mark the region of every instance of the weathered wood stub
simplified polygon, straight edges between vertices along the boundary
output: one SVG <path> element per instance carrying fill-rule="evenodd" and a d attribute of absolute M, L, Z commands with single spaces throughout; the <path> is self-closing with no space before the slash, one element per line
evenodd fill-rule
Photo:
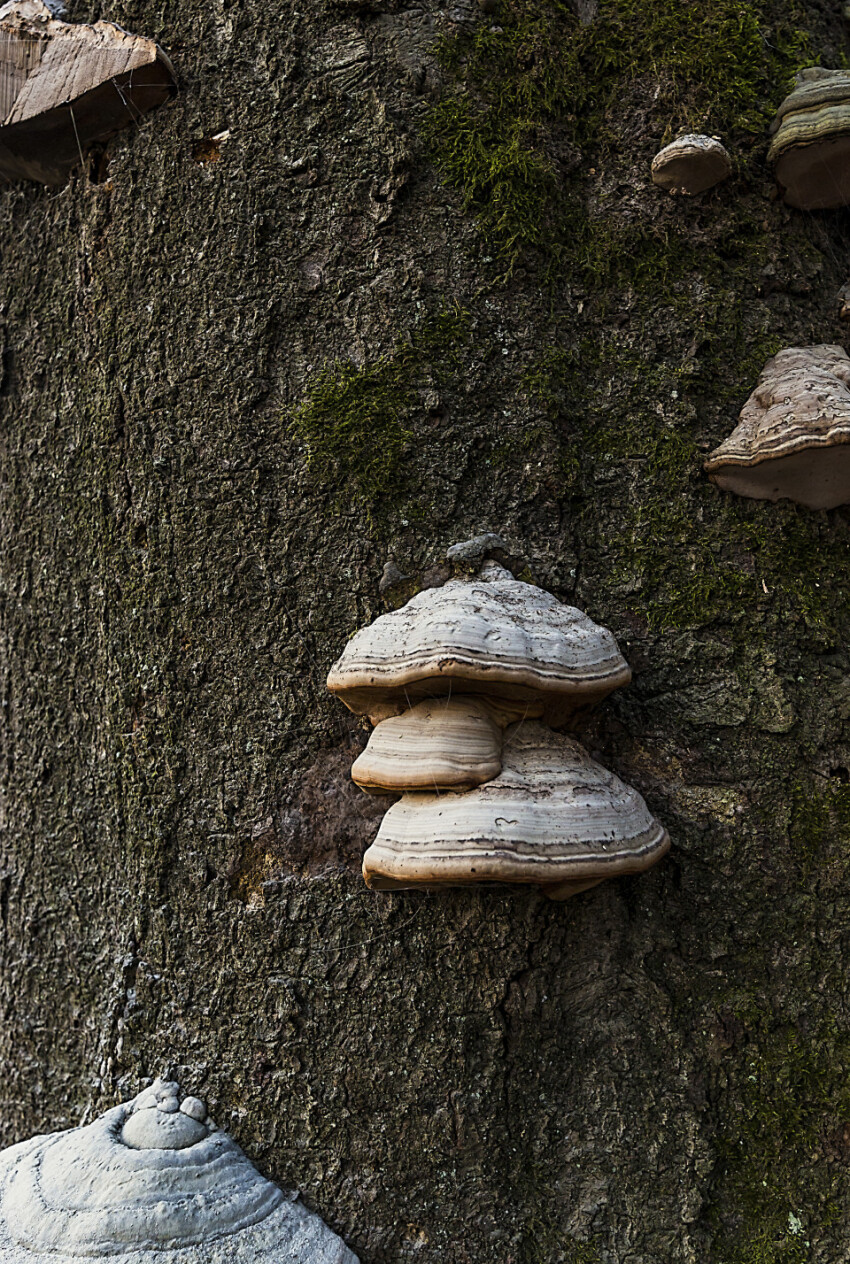
<path fill-rule="evenodd" d="M 0 9 L 0 173 L 11 180 L 33 180 L 49 185 L 63 185 L 71 169 L 85 161 L 85 153 L 93 143 L 105 141 L 125 127 L 137 125 L 144 114 L 170 97 L 175 89 L 175 75 L 169 59 L 152 40 L 129 34 L 111 22 L 99 21 L 91 25 L 67 23 L 56 19 L 42 0 L 16 0 Z"/>

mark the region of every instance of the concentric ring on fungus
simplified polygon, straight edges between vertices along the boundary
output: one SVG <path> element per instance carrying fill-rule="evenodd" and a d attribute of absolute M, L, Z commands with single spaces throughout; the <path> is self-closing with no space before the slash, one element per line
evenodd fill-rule
<path fill-rule="evenodd" d="M 500 776 L 466 793 L 427 794 L 408 793 L 388 810 L 363 862 L 364 879 L 375 889 L 427 888 L 485 882 L 535 884 L 553 899 L 563 899 L 611 877 L 641 872 L 657 862 L 670 847 L 670 838 L 637 791 L 595 762 L 579 743 L 534 721 L 507 729 Z"/>

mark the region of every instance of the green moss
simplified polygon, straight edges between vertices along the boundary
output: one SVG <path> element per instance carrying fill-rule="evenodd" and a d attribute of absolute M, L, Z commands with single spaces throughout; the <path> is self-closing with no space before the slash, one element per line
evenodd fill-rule
<path fill-rule="evenodd" d="M 657 89 L 656 105 L 664 110 L 670 135 L 681 127 L 756 135 L 763 132 L 794 71 L 807 60 L 807 36 L 793 25 L 797 10 L 776 0 L 715 0 L 710 6 L 687 0 L 600 0 L 598 18 L 583 26 L 563 0 L 503 0 L 494 21 L 441 44 L 440 57 L 455 87 L 432 111 L 425 125 L 426 139 L 443 180 L 461 192 L 465 207 L 474 211 L 488 237 L 511 265 L 527 249 L 541 249 L 552 268 L 566 263 L 593 272 L 609 255 L 612 234 L 621 251 L 654 254 L 656 244 L 642 228 L 620 226 L 603 212 L 591 220 L 582 207 L 580 181 L 568 179 L 570 170 L 618 143 L 610 128 L 610 113 L 635 81 L 650 74 Z"/>
<path fill-rule="evenodd" d="M 850 1049 L 850 1037 L 827 1020 L 813 1033 L 790 1027 L 778 1027 L 770 1015 L 743 1014 L 751 1037 L 736 1065 L 727 1068 L 737 1108 L 723 1110 L 717 1145 L 719 1157 L 714 1214 L 716 1224 L 718 1264 L 801 1264 L 811 1258 L 811 1243 L 842 1214 L 845 1179 L 841 1170 L 826 1161 L 842 1152 L 845 1121 L 850 1120 L 850 1092 L 846 1070 Z"/>
<path fill-rule="evenodd" d="M 313 379 L 308 396 L 289 419 L 293 433 L 305 444 L 308 468 L 319 477 L 332 482 L 342 491 L 374 506 L 391 490 L 397 504 L 403 496 L 409 481 L 405 474 L 406 456 L 414 436 L 413 413 L 420 401 L 418 393 L 425 385 L 442 382 L 457 360 L 458 348 L 468 333 L 468 313 L 456 308 L 426 320 L 407 337 L 397 339 L 390 354 L 360 366 L 340 362 L 326 367 Z"/>

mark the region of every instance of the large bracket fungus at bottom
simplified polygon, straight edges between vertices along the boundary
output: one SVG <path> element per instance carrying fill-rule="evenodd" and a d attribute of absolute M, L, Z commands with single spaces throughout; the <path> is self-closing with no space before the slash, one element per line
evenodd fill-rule
<path fill-rule="evenodd" d="M 0 1153 L 0 1264 L 79 1264 L 80 1259 L 108 1259 L 116 1264 L 358 1264 L 357 1258 L 321 1220 L 271 1182 L 261 1176 L 237 1145 L 209 1119 L 199 1098 L 181 1098 L 178 1084 L 158 1081 L 133 1100 L 112 1109 L 87 1126 L 33 1138 Z"/>
<path fill-rule="evenodd" d="M 176 90 L 175 72 L 167 56 L 152 40 L 127 33 L 113 23 L 71 24 L 56 19 L 42 0 L 16 0 L 0 7 L 0 174 L 14 180 L 27 179 L 55 186 L 64 184 L 71 170 L 81 162 L 86 149 L 137 123 L 142 115 L 167 100 Z"/>
<path fill-rule="evenodd" d="M 499 564 L 487 562 L 476 577 L 420 592 L 405 605 L 356 633 L 330 672 L 327 685 L 352 711 L 367 716 L 376 727 L 351 773 L 357 784 L 372 793 L 402 793 L 402 800 L 387 811 L 376 839 L 363 858 L 363 875 L 369 886 L 384 890 L 499 882 L 535 884 L 553 899 L 564 899 L 611 876 L 647 869 L 666 852 L 670 840 L 636 792 L 592 761 L 578 743 L 553 732 L 630 680 L 631 672 L 611 632 L 534 585 L 518 581 Z"/>

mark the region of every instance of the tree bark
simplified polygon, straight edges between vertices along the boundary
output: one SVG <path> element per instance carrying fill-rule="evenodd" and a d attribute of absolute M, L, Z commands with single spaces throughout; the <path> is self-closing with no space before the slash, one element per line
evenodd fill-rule
<path fill-rule="evenodd" d="M 738 500 L 707 483 L 700 462 L 730 430 L 765 361 L 778 347 L 846 341 L 834 299 L 850 261 L 846 212 L 794 213 L 772 196 L 765 127 L 796 65 L 850 53 L 840 16 L 821 6 L 667 0 L 540 8 L 388 3 L 158 5 L 117 0 L 102 11 L 74 3 L 71 20 L 110 19 L 163 45 L 181 80 L 179 97 L 90 157 L 61 192 L 26 183 L 0 188 L 3 364 L 0 435 L 0 1000 L 1 1142 L 76 1124 L 166 1072 L 200 1097 L 267 1175 L 298 1190 L 369 1264 L 787 1264 L 848 1261 L 850 848 L 849 514 Z M 380 895 L 364 887 L 358 865 L 382 810 L 347 779 L 364 730 L 324 689 L 325 674 L 351 633 L 421 585 L 444 579 L 446 547 L 485 530 L 499 531 L 516 555 L 516 570 L 615 631 L 635 680 L 603 704 L 582 735 L 592 754 L 641 791 L 674 840 L 671 854 L 649 875 L 604 884 L 560 906 L 522 888 Z M 719 129 L 738 166 L 731 181 L 693 200 L 669 197 L 649 183 L 651 156 L 682 127 Z M 509 152 L 490 136 L 502 82 L 519 98 L 527 74 L 537 104 L 516 126 L 510 180 L 486 163 Z M 575 78 L 539 103 L 582 40 Z M 408 579 L 379 592 L 390 560 Z"/>

